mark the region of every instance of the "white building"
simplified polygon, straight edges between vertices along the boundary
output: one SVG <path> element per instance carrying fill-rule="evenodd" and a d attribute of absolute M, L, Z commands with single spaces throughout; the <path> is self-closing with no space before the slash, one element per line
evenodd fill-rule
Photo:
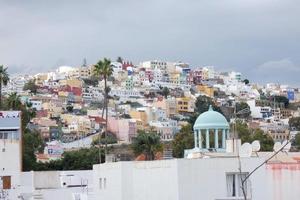
<path fill-rule="evenodd" d="M 130 162 L 107 163 L 100 165 L 94 165 L 94 191 L 98 199 L 129 200 L 164 200 L 168 199 L 173 200 L 187 200 L 210 199 L 214 200 L 237 199 L 242 199 L 240 176 L 244 177 L 264 160 L 260 158 L 241 158 L 242 174 L 239 173 L 239 163 L 237 158 L 232 157 L 220 158 L 198 159 L 179 159 L 156 161 Z M 261 200 L 268 199 L 265 192 L 260 189 L 265 187 L 264 181 L 251 181 L 254 180 L 265 180 L 264 170 L 260 170 L 254 174 L 247 183 L 247 192 L 249 199 Z"/>
<path fill-rule="evenodd" d="M 20 184 L 20 173 L 22 169 L 22 161 L 21 148 L 22 150 L 21 141 L 21 115 L 19 111 L 0 111 L 0 194 L 3 190 L 10 199 L 17 199 L 17 195 L 19 190 Z"/>
<path fill-rule="evenodd" d="M 272 113 L 272 108 L 268 106 L 257 106 L 256 104 L 256 100 L 252 99 L 254 100 L 248 100 L 247 103 L 249 105 L 251 113 L 251 117 L 255 119 L 266 119 L 271 117 Z"/>
<path fill-rule="evenodd" d="M 144 68 L 157 69 L 166 70 L 167 68 L 167 62 L 155 60 L 153 61 L 146 61 L 141 64 L 142 67 Z"/>

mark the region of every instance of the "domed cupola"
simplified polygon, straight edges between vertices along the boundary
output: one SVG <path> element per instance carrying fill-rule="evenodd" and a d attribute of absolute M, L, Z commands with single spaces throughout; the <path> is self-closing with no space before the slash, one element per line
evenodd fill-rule
<path fill-rule="evenodd" d="M 226 139 L 228 137 L 229 131 L 229 124 L 226 119 L 221 113 L 214 111 L 211 105 L 210 104 L 209 109 L 209 110 L 199 115 L 193 127 L 194 131 L 195 149 L 206 150 L 208 150 L 207 151 L 212 149 L 216 151 L 225 151 Z"/>

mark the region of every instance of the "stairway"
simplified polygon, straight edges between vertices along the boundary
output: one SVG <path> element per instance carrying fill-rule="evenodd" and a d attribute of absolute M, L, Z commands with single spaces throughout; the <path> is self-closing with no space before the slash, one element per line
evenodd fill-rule
<path fill-rule="evenodd" d="M 43 200 L 44 198 L 43 199 L 43 194 L 39 191 L 35 191 L 32 196 L 33 198 L 33 200 Z"/>
<path fill-rule="evenodd" d="M 163 152 L 163 158 L 164 160 L 169 159 L 173 159 L 173 155 L 172 148 L 165 148 Z"/>

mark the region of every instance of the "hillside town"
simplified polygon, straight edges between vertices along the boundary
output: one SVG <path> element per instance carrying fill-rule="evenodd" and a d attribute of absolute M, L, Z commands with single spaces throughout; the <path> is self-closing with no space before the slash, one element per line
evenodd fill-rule
<path fill-rule="evenodd" d="M 151 130 L 159 133 L 161 141 L 172 141 L 174 137 L 186 123 L 187 119 L 197 112 L 196 101 L 203 96 L 208 98 L 226 117 L 231 122 L 236 118 L 241 118 L 247 122 L 251 128 L 260 128 L 275 141 L 282 141 L 294 138 L 298 130 L 289 126 L 289 118 L 300 116 L 299 104 L 300 100 L 300 93 L 299 88 L 295 88 L 285 85 L 271 83 L 264 85 L 253 83 L 240 73 L 232 71 L 228 72 L 217 71 L 213 66 L 195 67 L 183 62 L 147 61 L 137 64 L 119 58 L 119 62 L 112 62 L 112 74 L 107 78 L 108 96 L 108 130 L 119 144 L 129 144 L 137 134 L 138 130 Z M 3 95 L 8 96 L 16 92 L 23 104 L 29 103 L 36 112 L 36 116 L 30 121 L 28 127 L 38 131 L 43 140 L 48 143 L 54 143 L 64 145 L 68 148 L 79 148 L 90 145 L 84 142 L 86 138 L 94 138 L 98 133 L 102 133 L 105 120 L 103 108 L 104 95 L 104 81 L 94 74 L 94 65 L 87 65 L 85 60 L 82 66 L 78 67 L 60 66 L 56 71 L 12 77 L 2 90 Z M 44 155 L 42 159 L 52 159 L 50 155 Z M 241 113 L 242 109 L 247 113 Z"/>
<path fill-rule="evenodd" d="M 292 151 L 291 155 L 282 155 L 270 164 L 272 170 L 274 163 L 299 163 L 300 154 L 298 154 L 300 133 L 299 125 L 300 113 L 300 88 L 271 83 L 264 85 L 253 83 L 240 73 L 234 71 L 222 72 L 211 66 L 196 67 L 183 62 L 149 61 L 134 64 L 119 57 L 115 62 L 105 58 L 96 64 L 88 65 L 85 59 L 80 67 L 60 66 L 54 71 L 28 75 L 10 76 L 2 65 L 2 109 L 22 111 L 2 111 L 0 139 L 4 141 L 2 160 L 7 160 L 7 154 L 18 156 L 21 163 L 14 161 L 3 168 L 11 168 L 10 164 L 18 166 L 16 170 L 11 172 L 14 176 L 18 176 L 16 171 L 37 171 L 35 172 L 24 172 L 15 182 L 21 182 L 25 178 L 33 177 L 33 192 L 24 192 L 24 187 L 19 190 L 19 197 L 26 199 L 47 199 L 64 191 L 48 192 L 51 187 L 60 188 L 62 183 L 57 183 L 48 176 L 59 177 L 69 172 L 60 172 L 55 170 L 92 170 L 92 164 L 94 173 L 104 172 L 109 169 L 114 162 L 140 162 L 150 160 L 170 161 L 170 167 L 180 165 L 181 161 L 174 161 L 174 158 L 198 159 L 204 156 L 221 156 L 219 162 L 227 163 L 231 156 L 251 157 L 251 152 L 260 156 L 244 166 L 249 169 L 270 156 L 270 152 L 284 149 L 286 153 Z M 87 182 L 92 182 L 92 172 L 74 171 L 74 180 L 82 191 L 74 199 L 94 199 L 95 194 L 102 194 L 106 199 L 111 199 L 113 194 L 100 191 L 88 192 Z M 22 132 L 22 155 L 16 146 L 7 148 L 6 140 L 19 140 L 20 136 L 15 134 Z M 248 156 L 243 156 L 241 150 L 251 143 L 258 146 L 253 148 Z M 11 185 L 15 178 L 9 179 L 9 183 L 2 178 L 2 187 L 17 188 Z M 10 117 L 14 120 L 22 119 L 21 125 L 17 121 L 18 128 L 9 127 L 16 122 L 10 122 Z M 106 178 L 100 178 L 100 189 L 106 186 Z M 165 199 L 170 193 L 163 193 L 159 199 Z M 81 153 L 85 157 L 80 157 L 80 151 L 93 151 L 93 153 Z M 250 194 L 262 198 L 261 194 Z M 149 151 L 145 146 L 149 141 Z M 77 177 L 87 176 L 85 180 Z M 140 199 L 133 194 L 132 198 Z M 242 197 L 240 191 L 235 191 Z M 124 196 L 119 199 L 129 199 Z M 43 183 L 45 178 L 50 180 Z M 9 134 L 7 130 L 14 130 Z M 78 193 L 68 191 L 74 195 Z M 236 196 L 235 192 L 231 195 Z"/>
<path fill-rule="evenodd" d="M 167 1 L 156 0 L 146 1 L 131 0 L 121 1 L 81 0 L 63 1 L 52 0 L 48 1 L 0 1 L 0 200 L 300 200 L 300 59 L 299 55 L 300 47 L 300 1 L 251 0 L 245 1 L 227 0 Z"/>

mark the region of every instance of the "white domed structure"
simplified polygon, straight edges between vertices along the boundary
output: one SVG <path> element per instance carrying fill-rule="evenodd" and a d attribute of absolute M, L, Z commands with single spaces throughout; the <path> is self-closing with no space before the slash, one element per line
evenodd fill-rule
<path fill-rule="evenodd" d="M 228 139 L 229 135 L 229 128 L 230 128 L 229 124 L 224 116 L 220 113 L 213 110 L 212 106 L 210 106 L 208 111 L 205 112 L 199 115 L 193 127 L 194 131 L 194 149 L 188 150 L 186 150 L 185 154 L 193 153 L 198 152 L 207 152 L 212 150 L 218 152 L 225 152 L 226 150 L 226 139 Z"/>

